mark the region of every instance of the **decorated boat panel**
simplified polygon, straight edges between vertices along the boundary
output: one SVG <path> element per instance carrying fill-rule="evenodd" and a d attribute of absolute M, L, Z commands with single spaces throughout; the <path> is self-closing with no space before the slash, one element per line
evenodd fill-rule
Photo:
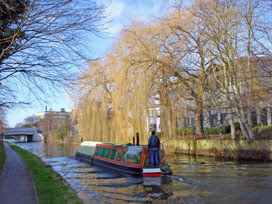
<path fill-rule="evenodd" d="M 113 145 L 97 144 L 94 156 L 94 158 L 110 162 L 124 165 L 134 167 L 143 167 L 145 159 L 145 151 L 146 151 L 144 146 L 117 146 Z"/>

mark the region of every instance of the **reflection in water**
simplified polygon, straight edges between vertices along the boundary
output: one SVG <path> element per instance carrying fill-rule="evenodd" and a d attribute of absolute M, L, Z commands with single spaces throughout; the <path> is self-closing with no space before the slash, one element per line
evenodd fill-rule
<path fill-rule="evenodd" d="M 169 176 L 165 176 L 156 178 L 149 177 L 143 178 L 144 193 L 145 201 L 148 202 L 152 203 L 152 200 L 157 199 L 155 200 L 167 201 L 169 197 L 173 195 L 172 189 L 167 189 L 162 188 L 162 186 L 170 184 L 172 181 L 171 177 Z"/>
<path fill-rule="evenodd" d="M 272 163 L 236 163 L 232 161 L 220 161 L 207 157 L 193 157 L 181 155 L 177 155 L 174 157 L 169 157 L 173 172 L 173 176 L 164 176 L 160 178 L 146 178 L 127 176 L 83 163 L 75 160 L 73 156 L 79 145 L 48 144 L 40 143 L 23 143 L 18 145 L 38 155 L 48 164 L 52 165 L 53 169 L 61 174 L 71 185 L 78 193 L 85 203 L 164 203 L 203 204 L 210 203 L 231 204 L 255 204 L 260 203 L 265 204 L 272 203 L 272 199 L 271 195 L 272 191 Z"/>
<path fill-rule="evenodd" d="M 32 152 L 42 158 L 62 157 L 73 156 L 74 156 L 75 151 L 78 149 L 79 145 L 80 144 L 69 145 L 71 144 L 67 145 L 58 143 L 54 144 L 44 143 L 37 142 L 33 142 L 31 143 L 16 143 L 20 146 Z"/>

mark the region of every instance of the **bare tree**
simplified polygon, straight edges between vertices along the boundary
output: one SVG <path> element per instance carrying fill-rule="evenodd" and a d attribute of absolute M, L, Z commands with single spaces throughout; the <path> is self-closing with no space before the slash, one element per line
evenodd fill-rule
<path fill-rule="evenodd" d="M 0 109 L 0 142 L 2 139 L 2 133 L 6 132 L 5 131 L 5 128 L 7 128 L 6 124 L 5 111 L 1 106 Z"/>
<path fill-rule="evenodd" d="M 70 81 L 74 79 L 77 67 L 91 58 L 90 52 L 89 41 L 100 32 L 104 23 L 104 5 L 95 1 L 85 0 L 20 0 L 16 1 L 0 0 L 1 16 L 1 26 L 2 32 L 6 32 L 6 35 L 1 36 L 0 71 L 0 84 L 1 88 L 0 95 L 1 99 L 0 104 L 6 106 L 14 102 L 19 102 L 16 94 L 20 91 L 26 89 L 33 95 L 39 98 L 39 94 L 43 93 L 49 88 L 54 88 L 63 85 L 69 85 Z M 4 20 L 14 13 L 17 10 L 17 15 L 11 23 L 4 25 Z M 10 94 L 6 95 L 7 91 Z"/>
<path fill-rule="evenodd" d="M 58 128 L 62 123 L 57 118 L 54 114 L 48 113 L 50 114 L 47 114 L 42 118 L 39 119 L 38 125 L 44 137 L 45 142 L 55 141 L 55 137 L 56 131 Z"/>
<path fill-rule="evenodd" d="M 18 128 L 22 127 L 26 128 L 27 127 L 32 127 L 30 128 L 35 127 L 37 127 L 39 122 L 39 118 L 35 115 L 31 115 L 33 116 L 30 116 L 26 118 L 25 118 L 23 122 L 17 123 L 15 127 Z"/>
<path fill-rule="evenodd" d="M 229 122 L 231 124 L 232 138 L 235 138 L 235 134 L 234 119 L 238 120 L 244 137 L 251 140 L 255 137 L 252 128 L 251 112 L 258 104 L 261 99 L 258 95 L 260 86 L 256 86 L 256 81 L 262 81 L 261 77 L 256 75 L 259 71 L 260 67 L 258 58 L 263 58 L 260 47 L 254 38 L 254 34 L 259 25 L 268 28 L 267 25 L 260 21 L 260 13 L 264 12 L 264 2 L 256 0 L 238 1 L 226 1 L 210 0 L 204 1 L 196 0 L 195 3 L 197 9 L 194 15 L 207 26 L 207 31 L 202 34 L 209 36 L 210 55 L 216 59 L 213 74 L 215 80 L 219 91 L 221 95 L 222 108 L 226 109 L 228 114 Z M 262 35 L 258 35 L 258 40 L 265 41 L 265 39 Z"/>
<path fill-rule="evenodd" d="M 251 74 L 252 84 L 251 88 L 253 89 L 252 99 L 256 102 L 252 105 L 257 108 L 257 112 L 261 112 L 260 110 L 264 108 L 271 109 L 272 103 L 271 99 L 272 89 L 271 81 L 272 75 L 272 34 L 272 21 L 270 17 L 272 14 L 272 5 L 271 1 L 259 0 L 247 0 L 247 12 L 243 13 L 242 14 L 245 20 L 245 24 L 248 30 L 248 50 L 250 51 L 248 55 L 251 59 L 252 63 L 248 63 L 252 73 Z"/>

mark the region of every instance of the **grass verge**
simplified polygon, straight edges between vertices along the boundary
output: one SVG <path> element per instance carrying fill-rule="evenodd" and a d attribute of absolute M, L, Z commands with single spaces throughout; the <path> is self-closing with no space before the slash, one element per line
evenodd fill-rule
<path fill-rule="evenodd" d="M 0 142 L 0 175 L 1 175 L 5 162 L 6 157 L 3 144 L 4 143 Z"/>
<path fill-rule="evenodd" d="M 39 204 L 84 204 L 79 198 L 77 194 L 63 178 L 57 173 L 43 163 L 40 158 L 33 154 L 17 146 L 12 143 L 8 143 L 15 151 L 19 153 L 26 163 L 29 168 L 38 194 Z"/>

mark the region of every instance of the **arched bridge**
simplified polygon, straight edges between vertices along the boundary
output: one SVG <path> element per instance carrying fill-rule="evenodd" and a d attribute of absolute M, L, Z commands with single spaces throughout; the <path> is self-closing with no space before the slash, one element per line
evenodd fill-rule
<path fill-rule="evenodd" d="M 14 136 L 21 136 L 21 137 L 23 140 L 26 136 L 26 141 L 29 142 L 38 142 L 43 141 L 43 137 L 42 136 L 39 132 L 39 128 L 8 128 L 6 132 L 5 131 L 3 135 L 3 139 L 5 139 Z"/>

